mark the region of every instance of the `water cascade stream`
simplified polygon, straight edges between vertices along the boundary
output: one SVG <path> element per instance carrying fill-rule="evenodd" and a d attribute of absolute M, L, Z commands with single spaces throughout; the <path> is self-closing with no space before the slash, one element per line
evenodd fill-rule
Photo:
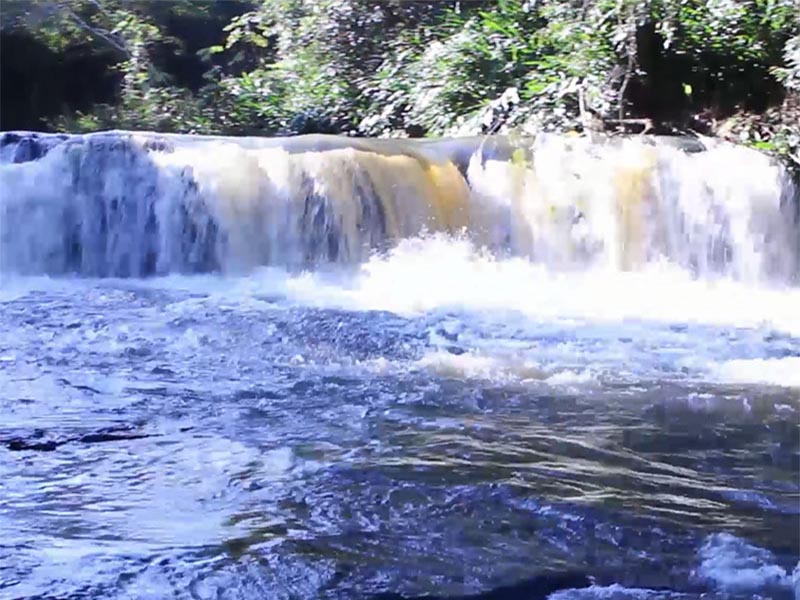
<path fill-rule="evenodd" d="M 484 591 L 553 600 L 799 600 L 800 579 L 800 192 L 780 164 L 760 152 L 710 139 L 558 136 L 401 140 L 308 136 L 289 138 L 231 138 L 114 131 L 85 135 L 0 133 L 0 595 L 2 599 L 358 600 L 468 597 Z"/>
<path fill-rule="evenodd" d="M 534 139 L 484 138 L 431 141 L 373 140 L 315 136 L 279 139 L 241 139 L 111 132 L 81 136 L 39 136 L 5 133 L 1 139 L 0 268 L 6 272 L 128 277 L 204 271 L 241 272 L 263 264 L 303 269 L 326 263 L 356 264 L 402 240 L 427 231 L 464 236 L 496 253 L 525 257 L 556 270 L 599 268 L 630 271 L 658 261 L 672 262 L 699 277 L 722 275 L 745 281 L 791 283 L 798 277 L 798 199 L 789 176 L 778 164 L 756 151 L 707 140 L 643 138 L 591 140 L 547 135 Z"/>

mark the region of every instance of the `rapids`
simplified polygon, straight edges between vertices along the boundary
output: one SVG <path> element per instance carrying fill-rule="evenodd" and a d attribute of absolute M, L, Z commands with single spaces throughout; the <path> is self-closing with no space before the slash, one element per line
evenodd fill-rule
<path fill-rule="evenodd" d="M 80 137 L 8 132 L 0 135 L 0 598 L 370 598 L 381 593 L 463 595 L 514 583 L 544 572 L 580 571 L 595 579 L 592 588 L 556 591 L 552 599 L 800 598 L 800 198 L 787 172 L 762 153 L 710 140 L 654 138 L 585 139 L 544 135 L 534 139 L 371 140 L 316 136 L 262 140 L 109 131 Z"/>

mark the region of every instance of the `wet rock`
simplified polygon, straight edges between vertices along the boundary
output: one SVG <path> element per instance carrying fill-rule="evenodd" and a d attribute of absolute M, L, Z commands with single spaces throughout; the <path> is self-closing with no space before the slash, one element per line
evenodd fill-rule
<path fill-rule="evenodd" d="M 39 441 L 32 441 L 19 438 L 13 438 L 4 442 L 7 448 L 12 451 L 24 451 L 28 450 L 35 451 L 53 451 L 61 444 L 55 440 Z"/>
<path fill-rule="evenodd" d="M 45 432 L 41 430 L 35 430 L 28 436 L 16 436 L 0 440 L 0 444 L 4 445 L 9 451 L 33 451 L 46 452 L 53 451 L 64 445 L 71 443 L 93 444 L 107 442 L 134 440 L 155 436 L 152 434 L 143 433 L 127 425 L 104 428 L 90 433 L 74 436 L 48 438 Z"/>
<path fill-rule="evenodd" d="M 130 432 L 121 432 L 108 431 L 104 432 L 99 432 L 85 435 L 78 438 L 77 442 L 88 444 L 117 441 L 132 440 L 151 437 L 153 435 Z"/>
<path fill-rule="evenodd" d="M 10 162 L 15 164 L 34 161 L 39 159 L 46 155 L 51 149 L 67 140 L 69 136 L 61 134 L 42 134 L 34 132 L 12 131 L 0 134 L 0 154 L 5 162 Z"/>

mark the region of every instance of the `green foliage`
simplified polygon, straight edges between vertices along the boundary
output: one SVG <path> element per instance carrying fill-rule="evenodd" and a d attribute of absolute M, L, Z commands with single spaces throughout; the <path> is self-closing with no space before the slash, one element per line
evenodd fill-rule
<path fill-rule="evenodd" d="M 784 49 L 784 66 L 774 67 L 773 72 L 786 88 L 795 92 L 800 92 L 800 32 L 797 32 L 794 36 L 787 40 Z"/>
<path fill-rule="evenodd" d="M 169 2 L 153 2 L 146 0 L 6 0 L 3 4 L 3 29 L 25 29 L 52 50 L 62 52 L 74 47 L 88 46 L 96 53 L 113 53 L 117 61 L 116 68 L 121 75 L 118 102 L 113 105 L 98 105 L 91 114 L 65 114 L 51 123 L 55 128 L 82 131 L 110 128 L 123 128 L 197 132 L 213 130 L 213 111 L 187 90 L 173 84 L 170 75 L 157 68 L 153 61 L 154 48 L 165 47 L 174 52 L 179 52 L 181 41 L 164 34 L 164 25 L 172 15 L 190 13 L 202 15 L 209 5 L 203 0 L 177 0 Z"/>
<path fill-rule="evenodd" d="M 715 81 L 722 88 L 739 79 L 743 70 L 747 70 L 751 77 L 768 77 L 768 72 L 779 65 L 788 41 L 800 31 L 800 7 L 795 0 L 715 0 L 703 1 L 651 0 L 651 19 L 656 22 L 668 52 L 686 57 L 693 73 Z"/>

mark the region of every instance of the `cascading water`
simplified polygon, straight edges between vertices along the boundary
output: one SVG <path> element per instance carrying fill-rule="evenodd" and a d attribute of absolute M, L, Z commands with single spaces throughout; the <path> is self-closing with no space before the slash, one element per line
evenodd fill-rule
<path fill-rule="evenodd" d="M 374 252 L 426 231 L 464 235 L 497 253 L 527 257 L 556 271 L 599 267 L 629 271 L 660 261 L 673 263 L 703 277 L 718 274 L 746 281 L 792 282 L 798 277 L 798 197 L 787 173 L 762 153 L 721 143 L 683 140 L 683 150 L 674 143 L 643 138 L 592 144 L 589 140 L 546 135 L 525 141 L 496 138 L 422 142 L 350 139 L 320 136 L 270 140 L 209 138 L 111 132 L 84 136 L 36 137 L 6 134 L 2 141 L 1 268 L 6 272 L 134 277 L 177 272 L 240 271 L 263 265 L 307 267 L 322 263 L 359 263 Z"/>
<path fill-rule="evenodd" d="M 440 597 L 473 593 L 556 570 L 555 587 L 594 586 L 557 592 L 550 600 L 798 599 L 800 576 L 800 229 L 798 192 L 783 167 L 759 152 L 711 140 L 655 138 L 497 137 L 416 141 L 306 136 L 288 139 L 222 138 L 108 131 L 84 136 L 8 133 L 0 135 L 0 598 L 123 598 L 372 600 L 381 592 Z"/>

